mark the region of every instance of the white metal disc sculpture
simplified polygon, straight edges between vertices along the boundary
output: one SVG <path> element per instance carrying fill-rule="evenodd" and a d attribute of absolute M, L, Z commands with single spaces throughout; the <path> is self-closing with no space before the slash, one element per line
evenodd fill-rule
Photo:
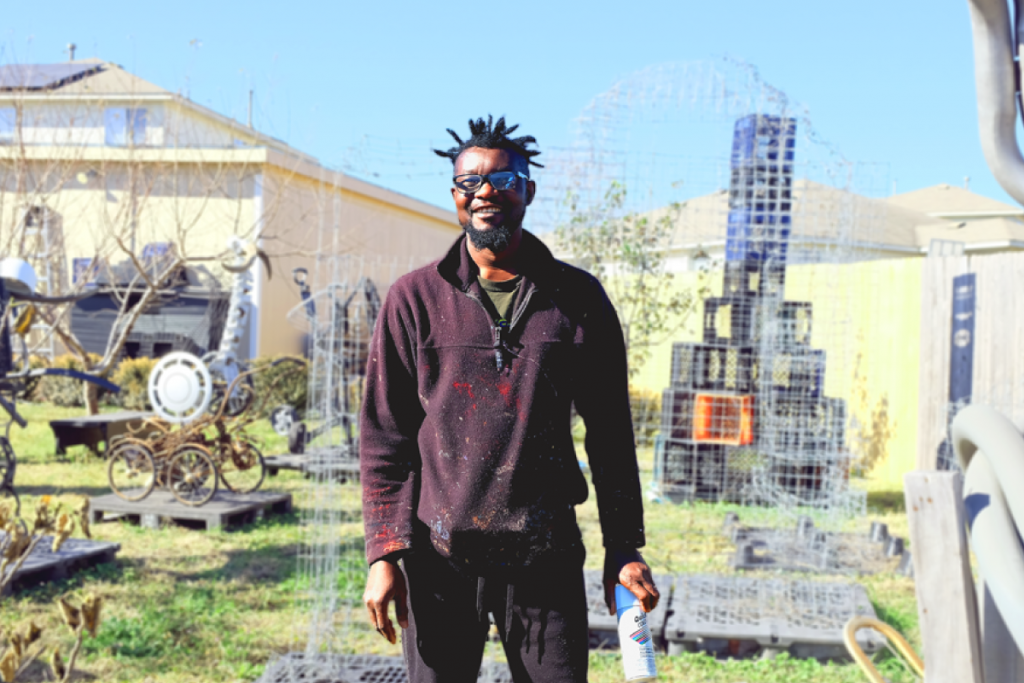
<path fill-rule="evenodd" d="M 173 352 L 161 358 L 151 372 L 148 387 L 149 399 L 154 411 L 162 418 L 172 423 L 187 423 L 193 421 L 205 412 L 209 406 L 213 393 L 213 382 L 209 371 L 204 363 L 195 355 L 185 352 Z"/>

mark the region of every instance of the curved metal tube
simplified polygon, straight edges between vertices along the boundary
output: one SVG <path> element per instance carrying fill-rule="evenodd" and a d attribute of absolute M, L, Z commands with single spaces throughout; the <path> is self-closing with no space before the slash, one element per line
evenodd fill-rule
<path fill-rule="evenodd" d="M 1005 0 L 969 0 L 974 49 L 979 128 L 982 150 L 991 171 L 1004 190 L 1024 206 L 1024 160 L 1018 147 L 1016 137 L 1017 103 L 1017 77 L 1014 59 L 1013 31 L 1011 26 L 1009 8 Z"/>
<path fill-rule="evenodd" d="M 964 505 L 969 527 L 971 544 L 978 561 L 978 569 L 1007 628 L 1020 651 L 1024 652 L 1024 548 L 1018 531 L 1024 521 L 1024 497 L 1019 492 L 1024 482 L 1024 438 L 1010 420 L 992 409 L 981 405 L 970 405 L 958 413 L 951 426 L 953 447 L 965 473 L 964 492 Z M 1017 495 L 1004 495 L 1016 488 Z"/>
<path fill-rule="evenodd" d="M 924 678 L 924 663 L 907 642 L 897 631 L 887 624 L 877 619 L 864 616 L 854 616 L 844 626 L 843 637 L 844 643 L 847 650 L 867 676 L 874 683 L 887 683 L 856 641 L 856 633 L 863 628 L 871 628 L 881 633 L 894 645 L 918 676 Z"/>
<path fill-rule="evenodd" d="M 120 393 L 121 387 L 103 378 L 87 374 L 77 370 L 61 368 L 44 368 L 31 371 L 25 374 L 26 377 L 53 376 L 62 376 L 80 380 L 98 385 L 104 389 L 113 393 Z"/>
<path fill-rule="evenodd" d="M 33 303 L 50 304 L 60 304 L 77 302 L 93 296 L 97 293 L 96 290 L 68 295 L 52 297 L 34 293 L 14 292 L 9 292 L 12 299 L 19 301 L 25 301 Z"/>

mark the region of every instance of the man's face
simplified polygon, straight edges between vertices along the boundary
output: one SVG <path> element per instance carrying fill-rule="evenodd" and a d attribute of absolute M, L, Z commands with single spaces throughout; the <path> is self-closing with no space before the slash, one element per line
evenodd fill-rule
<path fill-rule="evenodd" d="M 535 183 L 531 180 L 518 179 L 513 189 L 496 191 L 489 182 L 485 182 L 475 193 L 463 194 L 453 187 L 452 192 L 459 221 L 474 245 L 479 249 L 489 249 L 496 254 L 504 250 L 511 238 L 521 226 L 527 206 L 532 202 L 535 191 Z M 477 148 L 466 149 L 457 159 L 454 168 L 454 175 L 471 174 L 487 175 L 495 172 L 524 170 L 525 162 L 514 153 L 506 150 Z"/>

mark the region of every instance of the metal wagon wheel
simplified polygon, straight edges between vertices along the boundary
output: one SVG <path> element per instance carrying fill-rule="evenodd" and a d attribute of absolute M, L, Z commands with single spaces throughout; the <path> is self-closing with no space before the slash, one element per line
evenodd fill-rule
<path fill-rule="evenodd" d="M 226 488 L 236 493 L 249 493 L 258 489 L 263 482 L 266 472 L 266 467 L 262 454 L 250 441 L 240 440 L 232 443 L 230 448 L 222 446 L 220 451 L 219 470 L 221 480 Z"/>
<path fill-rule="evenodd" d="M 133 502 L 142 500 L 152 492 L 156 478 L 156 467 L 152 452 L 145 442 L 131 438 L 124 438 L 117 441 L 109 456 L 107 471 L 109 484 L 114 493 L 122 499 Z"/>
<path fill-rule="evenodd" d="M 252 406 L 256 396 L 254 383 L 251 375 L 243 375 L 241 380 L 237 381 L 231 394 L 227 399 L 227 404 L 224 408 L 224 417 L 238 417 Z M 214 375 L 213 394 L 208 410 L 209 414 L 217 414 L 232 383 L 224 380 L 218 375 Z"/>
<path fill-rule="evenodd" d="M 196 507 L 205 504 L 215 495 L 218 485 L 218 471 L 213 459 L 205 448 L 192 444 L 186 444 L 175 450 L 169 462 L 167 474 L 167 484 L 173 496 L 185 505 Z"/>

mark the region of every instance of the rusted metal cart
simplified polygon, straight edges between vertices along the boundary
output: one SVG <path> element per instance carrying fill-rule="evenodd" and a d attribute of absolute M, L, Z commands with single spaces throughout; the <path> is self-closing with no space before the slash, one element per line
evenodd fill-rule
<path fill-rule="evenodd" d="M 110 486 L 115 494 L 128 501 L 142 501 L 158 486 L 169 490 L 178 501 L 188 506 L 200 506 L 212 499 L 221 484 L 233 493 L 249 493 L 260 488 L 266 474 L 264 459 L 253 438 L 246 433 L 245 427 L 256 420 L 272 390 L 271 386 L 261 401 L 250 400 L 248 409 L 240 415 L 232 417 L 226 415 L 228 402 L 222 402 L 215 414 L 204 413 L 189 424 L 177 425 L 158 418 L 147 418 L 141 427 L 116 440 L 110 452 L 107 469 Z M 228 389 L 228 396 L 237 390 L 254 393 L 248 377 L 264 368 L 258 368 L 239 374 Z M 302 365 L 304 360 L 297 358 L 282 358 L 270 365 L 291 362 Z"/>

